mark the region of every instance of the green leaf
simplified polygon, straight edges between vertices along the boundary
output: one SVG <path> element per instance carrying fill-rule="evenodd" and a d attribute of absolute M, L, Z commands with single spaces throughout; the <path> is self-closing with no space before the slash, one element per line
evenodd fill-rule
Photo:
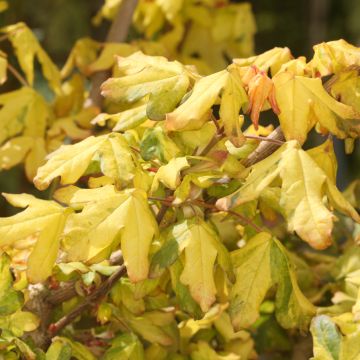
<path fill-rule="evenodd" d="M 3 316 L 9 315 L 20 309 L 22 307 L 24 300 L 23 294 L 19 291 L 14 290 L 12 286 L 13 282 L 12 275 L 10 269 L 10 260 L 9 256 L 5 253 L 3 253 L 0 258 L 0 315 Z"/>
<path fill-rule="evenodd" d="M 285 249 L 278 240 L 267 233 L 260 233 L 251 239 L 244 248 L 237 250 L 232 253 L 232 260 L 237 280 L 230 293 L 230 313 L 234 325 L 236 329 L 250 326 L 258 318 L 260 305 L 264 300 L 268 290 L 276 283 L 277 287 L 275 302 L 276 318 L 283 327 L 288 328 L 298 327 L 305 330 L 315 312 L 315 308 L 302 293 L 298 286 L 295 273 L 287 253 Z"/>
<path fill-rule="evenodd" d="M 313 337 L 314 349 L 314 355 L 313 360 L 340 360 L 341 335 L 335 324 L 331 320 L 329 316 L 321 315 L 314 318 L 311 324 L 311 332 Z"/>
<path fill-rule="evenodd" d="M 106 360 L 144 360 L 144 352 L 143 347 L 141 343 L 136 335 L 132 333 L 126 333 L 119 336 L 112 340 L 111 346 L 105 353 L 103 359 Z"/>
<path fill-rule="evenodd" d="M 38 317 L 32 313 L 24 311 L 19 310 L 10 315 L 4 316 L 0 318 L 0 327 L 3 331 L 8 329 L 13 335 L 17 337 L 21 337 L 25 332 L 30 332 L 36 329 L 39 325 L 40 321 Z"/>
<path fill-rule="evenodd" d="M 234 327 L 237 329 L 249 326 L 255 322 L 259 315 L 259 308 L 268 290 L 271 286 L 273 281 L 271 275 L 271 259 L 270 255 L 271 247 L 271 235 L 266 233 L 261 233 L 250 240 L 248 244 L 242 249 L 232 252 L 232 260 L 235 271 L 235 275 L 237 279 L 231 290 L 230 297 L 231 298 L 230 313 Z"/>
<path fill-rule="evenodd" d="M 210 118 L 210 110 L 218 98 L 220 92 L 224 87 L 228 80 L 229 74 L 227 70 L 223 70 L 214 74 L 201 78 L 195 85 L 189 97 L 174 111 L 166 115 L 166 127 L 168 131 L 181 130 L 195 130 L 201 128 L 205 122 Z"/>
<path fill-rule="evenodd" d="M 140 143 L 140 147 L 141 157 L 146 161 L 154 159 L 158 159 L 162 162 L 167 162 L 178 155 L 180 154 L 180 150 L 174 142 L 165 134 L 164 130 L 160 126 L 156 126 L 156 127 L 148 129 L 145 132 Z"/>
<path fill-rule="evenodd" d="M 153 120 L 164 120 L 165 114 L 172 111 L 180 101 L 185 94 L 189 85 L 189 79 L 185 67 L 176 61 L 170 62 L 164 57 L 147 56 L 138 52 L 126 58 L 119 58 L 118 62 L 118 66 L 120 70 L 125 76 L 118 78 L 109 78 L 102 86 L 102 95 L 113 101 L 133 103 L 143 98 L 144 96 L 149 95 L 146 111 L 148 117 Z"/>
<path fill-rule="evenodd" d="M 48 349 L 46 353 L 46 360 L 70 360 L 72 355 L 72 350 L 70 345 L 61 341 L 54 340 Z"/>
<path fill-rule="evenodd" d="M 84 345 L 78 342 L 68 339 L 70 338 L 62 337 L 55 337 L 54 340 L 58 342 L 64 346 L 70 346 L 71 350 L 71 354 L 75 359 L 80 360 L 95 360 L 96 358 Z"/>

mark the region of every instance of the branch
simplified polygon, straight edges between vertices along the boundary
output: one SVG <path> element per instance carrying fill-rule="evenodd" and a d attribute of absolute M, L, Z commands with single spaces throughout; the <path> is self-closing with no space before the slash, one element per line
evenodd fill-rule
<path fill-rule="evenodd" d="M 282 131 L 279 125 L 267 138 L 268 140 L 261 143 L 242 163 L 244 166 L 249 167 L 271 155 L 274 152 L 280 147 L 285 139 Z"/>
<path fill-rule="evenodd" d="M 174 200 L 172 196 L 166 198 L 156 197 L 149 197 L 148 199 L 151 201 L 158 201 L 162 203 L 168 208 L 171 207 L 179 207 L 189 205 L 194 205 L 206 208 L 216 212 L 222 211 L 240 219 L 241 221 L 254 228 L 254 230 L 258 232 L 262 232 L 264 230 L 250 219 L 243 215 L 231 210 L 226 210 L 220 209 L 214 204 L 210 204 L 200 199 L 187 200 L 182 203 L 178 204 L 173 204 L 173 200 Z"/>
<path fill-rule="evenodd" d="M 56 306 L 78 295 L 75 288 L 75 282 L 69 282 L 71 283 L 66 283 L 59 289 L 52 291 L 45 299 L 45 301 L 53 306 Z M 111 256 L 109 261 L 110 265 L 122 265 L 123 263 L 123 259 L 121 251 L 115 251 Z"/>
<path fill-rule="evenodd" d="M 124 0 L 111 26 L 105 42 L 122 42 L 126 41 L 131 23 L 132 21 L 132 17 L 138 2 L 138 0 Z M 104 71 L 100 71 L 94 74 L 91 79 L 92 85 L 89 97 L 91 104 L 96 106 L 101 107 L 103 99 L 100 93 L 100 88 L 102 83 L 111 75 L 110 71 L 106 70 Z"/>
<path fill-rule="evenodd" d="M 68 314 L 63 317 L 54 324 L 50 324 L 49 329 L 50 333 L 51 333 L 50 337 L 54 337 L 58 333 L 64 328 L 72 322 L 88 308 L 98 303 L 101 298 L 104 297 L 120 278 L 126 275 L 126 269 L 125 265 L 121 265 L 119 269 L 115 272 L 103 282 L 101 284 L 97 289 L 86 298 L 84 302 L 79 305 L 73 310 Z"/>
<path fill-rule="evenodd" d="M 10 73 L 24 86 L 28 87 L 30 86 L 26 79 L 9 63 L 7 63 L 7 67 Z"/>

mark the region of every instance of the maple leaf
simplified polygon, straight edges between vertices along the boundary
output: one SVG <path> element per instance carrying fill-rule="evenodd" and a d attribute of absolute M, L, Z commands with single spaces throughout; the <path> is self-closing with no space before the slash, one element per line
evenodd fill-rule
<path fill-rule="evenodd" d="M 0 143 L 1 143 L 10 138 L 21 133 L 26 136 L 38 137 L 42 137 L 44 136 L 48 120 L 51 118 L 51 113 L 49 107 L 42 96 L 29 87 L 24 87 L 20 89 L 0 95 L 0 105 L 2 105 L 0 112 L 0 125 L 2 129 L 0 136 Z"/>
<path fill-rule="evenodd" d="M 313 47 L 314 51 L 314 55 L 311 61 L 306 65 L 315 76 L 326 76 L 334 73 L 336 74 L 350 66 L 356 65 L 360 65 L 360 49 L 348 43 L 345 40 L 341 39 L 335 41 L 325 42 L 318 44 Z"/>
<path fill-rule="evenodd" d="M 296 139 L 302 144 L 305 142 L 308 133 L 317 122 L 324 128 L 335 135 L 340 138 L 344 138 L 348 136 L 357 136 L 360 131 L 360 114 L 351 107 L 337 101 L 328 94 L 322 86 L 321 79 L 309 78 L 294 75 L 290 72 L 279 72 L 273 79 L 276 93 L 276 101 L 280 110 L 279 119 L 281 127 L 287 140 Z"/>
<path fill-rule="evenodd" d="M 169 62 L 165 57 L 151 57 L 138 52 L 126 58 L 118 58 L 118 65 L 119 69 L 125 76 L 117 78 L 111 78 L 104 82 L 101 88 L 103 96 L 113 101 L 133 103 L 149 95 L 146 111 L 148 118 L 154 120 L 164 120 L 165 114 L 173 110 L 185 94 L 190 84 L 189 76 L 184 66 L 177 61 Z"/>
<path fill-rule="evenodd" d="M 24 161 L 25 163 L 25 172 L 28 179 L 32 181 L 36 174 L 37 170 L 45 161 L 46 153 L 45 142 L 43 138 L 24 136 L 18 136 L 20 137 L 15 137 L 5 143 L 0 149 L 0 168 L 7 170 Z"/>
<path fill-rule="evenodd" d="M 247 58 L 234 58 L 233 63 L 241 67 L 246 67 L 250 66 L 255 67 L 261 71 L 267 73 L 269 68 L 273 77 L 280 69 L 282 65 L 290 61 L 292 57 L 290 50 L 286 47 L 284 48 L 276 47 L 263 53 L 258 55 Z"/>
<path fill-rule="evenodd" d="M 331 244 L 331 234 L 335 217 L 323 200 L 325 194 L 333 206 L 338 210 L 351 217 L 356 221 L 360 221 L 359 215 L 345 199 L 327 175 L 331 171 L 323 164 L 325 170 L 318 166 L 309 154 L 300 148 L 296 140 L 287 143 L 270 156 L 253 166 L 250 173 L 245 182 L 235 193 L 218 201 L 218 207 L 223 208 L 237 207 L 241 204 L 258 198 L 263 190 L 269 186 L 278 177 L 282 179 L 280 203 L 285 212 L 288 223 L 289 230 L 294 231 L 305 241 L 315 248 L 323 249 Z"/>
<path fill-rule="evenodd" d="M 231 255 L 236 278 L 236 282 L 233 287 L 230 294 L 230 313 L 234 327 L 238 329 L 249 326 L 254 323 L 259 316 L 259 308 L 264 299 L 269 288 L 275 284 L 278 285 L 275 301 L 276 318 L 284 328 L 291 328 L 297 326 L 305 330 L 315 312 L 315 308 L 302 293 L 297 283 L 293 267 L 288 257 L 286 250 L 278 240 L 267 233 L 260 233 L 252 238 L 244 248 L 234 251 Z"/>
<path fill-rule="evenodd" d="M 35 36 L 31 31 L 24 23 L 21 22 L 16 24 L 5 27 L 0 30 L 2 32 L 8 34 L 10 40 L 14 48 L 19 64 L 26 76 L 28 82 L 32 87 L 34 80 L 34 60 L 35 56 L 41 65 L 44 77 L 48 80 L 50 87 L 57 93 L 59 93 L 61 88 L 60 73 L 56 66 L 52 61 L 44 50 L 43 50 Z"/>
<path fill-rule="evenodd" d="M 7 201 L 14 206 L 23 208 L 27 208 L 24 211 L 10 217 L 0 219 L 0 235 L 2 239 L 0 246 L 5 247 L 11 246 L 20 240 L 33 236 L 37 238 L 35 245 L 30 254 L 27 264 L 27 275 L 30 282 L 35 283 L 43 281 L 52 273 L 52 268 L 57 257 L 60 244 L 60 239 L 65 223 L 67 217 L 71 211 L 52 201 L 41 200 L 27 194 L 3 194 Z"/>
<path fill-rule="evenodd" d="M 92 160 L 99 159 L 101 170 L 103 174 L 117 181 L 126 182 L 130 181 L 133 177 L 136 170 L 136 159 L 124 137 L 119 134 L 113 133 L 96 137 L 92 136 L 74 145 L 63 145 L 57 150 L 49 155 L 47 163 L 38 169 L 37 175 L 34 179 L 34 184 L 38 189 L 43 190 L 48 187 L 52 180 L 61 175 L 61 184 L 71 184 L 76 182 L 85 172 Z"/>
<path fill-rule="evenodd" d="M 74 187 L 66 188 L 56 195 L 58 199 L 67 203 L 77 209 L 82 208 L 81 212 L 70 215 L 66 228 L 64 244 L 70 261 L 82 261 L 93 263 L 106 259 L 121 241 L 121 248 L 129 277 L 132 281 L 136 282 L 147 278 L 149 267 L 148 253 L 153 236 L 157 233 L 157 225 L 153 215 L 148 206 L 145 192 L 138 189 L 117 192 L 111 184 L 97 189 L 79 189 Z"/>
<path fill-rule="evenodd" d="M 216 258 L 221 267 L 226 271 L 230 271 L 231 266 L 229 257 L 226 250 L 211 227 L 203 221 L 196 219 L 192 221 L 188 220 L 175 225 L 171 230 L 169 242 L 159 253 L 152 263 L 152 268 L 169 266 L 174 263 L 180 253 L 184 251 L 185 257 L 185 265 L 179 278 L 180 282 L 189 286 L 190 293 L 193 298 L 200 306 L 203 312 L 207 312 L 215 300 L 216 290 L 214 278 L 213 269 Z M 176 246 L 169 246 L 173 244 Z"/>
<path fill-rule="evenodd" d="M 239 146 L 244 142 L 244 138 L 240 128 L 241 124 L 239 117 L 239 113 L 241 108 L 246 106 L 248 99 L 242 84 L 241 79 L 236 67 L 230 65 L 228 69 L 202 78 L 196 82 L 194 87 L 189 96 L 179 107 L 172 112 L 167 114 L 165 123 L 167 130 L 172 131 L 196 130 L 202 127 L 210 118 L 212 106 L 217 103 L 220 94 L 221 94 L 220 107 L 220 117 L 224 124 L 226 134 L 235 146 Z"/>

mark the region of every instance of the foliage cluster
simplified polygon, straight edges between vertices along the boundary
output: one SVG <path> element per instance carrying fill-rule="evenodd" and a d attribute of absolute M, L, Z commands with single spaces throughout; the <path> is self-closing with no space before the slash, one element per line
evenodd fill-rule
<path fill-rule="evenodd" d="M 155 359 L 227 360 L 300 357 L 313 342 L 313 359 L 360 359 L 360 287 L 359 214 L 359 182 L 355 182 L 342 194 L 336 187 L 337 164 L 332 141 L 333 137 L 344 139 L 349 153 L 360 133 L 359 79 L 360 49 L 341 40 L 315 45 L 313 59 L 294 58 L 288 48 L 275 48 L 256 56 L 250 56 L 254 23 L 248 4 L 233 5 L 225 1 L 140 1 L 134 13 L 133 27 L 144 38 L 128 43 L 97 43 L 90 39 L 78 40 L 60 72 L 25 23 L 14 24 L 0 30 L 13 46 L 21 72 L 8 62 L 7 56 L 0 52 L 0 82 L 5 82 L 9 71 L 23 84 L 20 89 L 0 95 L 0 167 L 5 170 L 24 162 L 27 176 L 40 191 L 52 187 L 47 200 L 28 194 L 3 194 L 10 204 L 23 210 L 13 216 L 0 219 L 0 341 L 0 355 L 7 359 Z M 101 86 L 102 104 L 91 102 L 88 83 L 96 74 L 111 69 L 111 75 Z M 38 62 L 54 96 L 47 100 L 34 85 L 34 60 Z M 93 21 L 116 17 L 127 1 L 107 1 Z M 311 130 L 324 140 L 321 145 L 305 150 L 304 146 Z M 279 127 L 262 125 L 271 110 L 277 116 Z M 224 65 L 228 57 L 234 57 L 230 65 Z"/>

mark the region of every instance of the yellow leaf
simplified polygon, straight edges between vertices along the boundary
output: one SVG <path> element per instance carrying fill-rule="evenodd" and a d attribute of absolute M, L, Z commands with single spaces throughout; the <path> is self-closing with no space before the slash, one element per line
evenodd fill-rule
<path fill-rule="evenodd" d="M 227 70 L 223 70 L 214 74 L 201 78 L 195 85 L 189 97 L 174 111 L 166 115 L 166 127 L 168 131 L 179 130 L 193 130 L 201 128 L 204 123 L 209 119 L 211 108 L 217 100 L 220 92 L 224 87 L 228 80 L 229 74 Z"/>
<path fill-rule="evenodd" d="M 105 175 L 113 178 L 117 181 L 129 181 L 133 176 L 136 164 L 136 160 L 129 147 L 124 137 L 120 134 L 112 133 L 112 134 L 95 137 L 91 136 L 76 144 L 72 145 L 63 145 L 57 150 L 48 156 L 48 160 L 46 164 L 38 169 L 38 173 L 34 179 L 34 184 L 38 189 L 43 190 L 47 188 L 53 179 L 61 175 L 61 184 L 71 184 L 76 182 L 84 173 L 93 159 L 98 158 L 100 162 L 101 169 Z"/>
<path fill-rule="evenodd" d="M 26 207 L 26 210 L 10 217 L 0 219 L 0 246 L 8 246 L 17 241 L 17 240 L 21 240 L 42 231 L 43 229 L 52 218 L 63 212 L 64 208 L 52 201 L 40 200 L 31 195 L 25 194 L 3 194 L 7 201 L 14 206 L 24 208 Z"/>
<path fill-rule="evenodd" d="M 281 147 L 275 152 L 263 160 L 254 165 L 250 169 L 250 174 L 247 176 L 246 181 L 241 188 L 234 193 L 226 197 L 219 199 L 216 204 L 220 209 L 227 209 L 236 207 L 242 204 L 255 199 L 259 197 L 263 190 L 273 182 L 280 173 L 279 164 L 281 160 L 282 153 L 289 147 L 295 146 L 296 145 L 292 142 Z"/>
<path fill-rule="evenodd" d="M 105 0 L 105 2 L 98 12 L 97 13 L 92 19 L 92 23 L 97 26 L 101 23 L 102 19 L 104 18 L 108 20 L 112 20 L 115 16 L 116 15 L 123 0 Z"/>
<path fill-rule="evenodd" d="M 125 57 L 130 55 L 137 51 L 137 47 L 129 44 L 123 43 L 105 43 L 100 55 L 95 61 L 89 64 L 86 68 L 86 73 L 89 74 L 99 71 L 106 70 L 110 68 L 114 65 L 116 60 L 115 55 L 121 56 Z"/>
<path fill-rule="evenodd" d="M 10 140 L 3 145 L 0 149 L 0 169 L 9 169 L 23 161 L 29 152 L 33 145 L 33 138 L 29 137 L 19 136 L 21 137 L 16 137 Z"/>
<path fill-rule="evenodd" d="M 258 234 L 249 240 L 246 246 L 231 253 L 236 276 L 236 282 L 231 290 L 229 311 L 235 329 L 247 328 L 255 322 L 259 316 L 259 309 L 269 289 L 276 285 L 275 309 L 277 321 L 285 328 L 290 328 L 297 327 L 304 330 L 308 328 L 308 324 L 315 313 L 316 309 L 302 293 L 297 282 L 294 267 L 290 261 L 289 255 L 281 242 L 267 233 L 262 233 Z"/>
<path fill-rule="evenodd" d="M 358 214 L 337 189 L 333 182 L 327 176 L 326 172 L 320 167 L 316 163 L 306 152 L 301 149 L 291 148 L 283 154 L 283 160 L 280 165 L 282 182 L 281 203 L 285 209 L 289 230 L 294 231 L 305 241 L 317 249 L 323 249 L 327 247 L 331 244 L 331 234 L 333 226 L 333 221 L 335 217 L 331 211 L 327 208 L 323 198 L 325 194 L 336 209 L 350 216 L 356 221 L 360 220 Z"/>
<path fill-rule="evenodd" d="M 0 85 L 2 85 L 7 79 L 7 61 L 6 54 L 0 51 Z M 1 2 L 0 5 L 1 7 Z"/>
<path fill-rule="evenodd" d="M 280 72 L 273 78 L 276 94 L 276 100 L 280 110 L 279 118 L 281 127 L 287 140 L 297 139 L 302 145 L 305 141 L 308 133 L 317 122 L 339 138 L 345 138 L 348 133 L 352 136 L 354 132 L 358 134 L 360 131 L 359 121 L 354 124 L 348 119 L 360 119 L 360 115 L 351 107 L 342 103 L 338 102 L 325 91 L 319 78 L 308 78 L 300 76 L 295 76 L 289 72 Z"/>
<path fill-rule="evenodd" d="M 37 240 L 28 260 L 28 272 L 29 280 L 34 283 L 43 281 L 52 273 L 52 269 L 58 254 L 60 239 L 67 216 L 71 210 L 65 208 L 52 201 L 40 200 L 28 194 L 3 194 L 7 201 L 14 206 L 19 207 L 26 208 L 24 211 L 10 217 L 0 219 L 0 234 L 1 238 L 0 247 L 10 246 L 18 240 L 23 240 L 31 236 L 36 236 Z"/>
<path fill-rule="evenodd" d="M 4 28 L 0 31 L 7 33 L 12 44 L 15 49 L 15 51 L 19 64 L 24 72 L 29 83 L 32 87 L 34 80 L 34 62 L 35 56 L 41 65 L 44 77 L 48 80 L 50 87 L 57 93 L 61 91 L 60 73 L 56 66 L 49 57 L 47 53 L 43 50 L 35 36 L 29 28 L 23 23 L 21 22 Z"/>
<path fill-rule="evenodd" d="M 217 238 L 214 232 L 203 222 L 194 221 L 193 223 L 188 223 L 180 245 L 180 250 L 185 248 L 185 266 L 179 280 L 184 284 L 189 286 L 190 292 L 192 296 L 200 305 L 202 311 L 207 312 L 212 304 L 215 302 L 216 289 L 214 279 L 214 264 L 217 256 L 220 251 Z"/>
<path fill-rule="evenodd" d="M 337 166 L 337 159 L 334 150 L 333 141 L 329 139 L 320 145 L 314 148 L 309 149 L 307 152 L 321 169 L 325 172 L 327 176 L 331 181 L 332 183 L 336 184 Z"/>
<path fill-rule="evenodd" d="M 317 249 L 323 249 L 331 245 L 331 234 L 335 217 L 326 201 L 326 197 L 333 206 L 338 210 L 353 218 L 353 220 L 359 222 L 360 218 L 354 209 L 337 189 L 330 177 L 334 170 L 330 157 L 327 165 L 323 162 L 321 168 L 312 157 L 311 153 L 319 155 L 320 149 L 313 149 L 309 153 L 301 149 L 296 141 L 292 141 L 285 144 L 270 156 L 251 167 L 250 172 L 244 184 L 234 193 L 217 201 L 217 206 L 222 209 L 228 209 L 259 198 L 262 192 L 277 179 L 282 179 L 280 204 L 284 210 L 290 232 L 294 231 L 305 241 Z"/>
<path fill-rule="evenodd" d="M 42 96 L 38 94 L 32 89 L 28 87 L 24 87 L 20 89 L 0 95 L 0 104 L 2 107 L 0 110 L 0 125 L 1 129 L 0 136 L 0 143 L 22 132 L 27 136 L 39 137 L 43 137 L 50 114 L 49 108 Z"/>
<path fill-rule="evenodd" d="M 360 103 L 359 99 L 360 89 L 360 79 L 358 70 L 350 70 L 348 71 L 340 72 L 335 78 L 335 79 L 331 86 L 331 93 L 333 97 L 337 99 L 341 99 L 341 102 L 345 104 L 353 107 L 356 111 L 360 112 Z"/>
<path fill-rule="evenodd" d="M 33 138 L 33 144 L 31 149 L 25 160 L 25 170 L 26 176 L 29 181 L 33 180 L 36 174 L 39 167 L 44 164 L 47 153 L 45 146 L 45 142 L 43 138 Z"/>
<path fill-rule="evenodd" d="M 188 75 L 184 66 L 177 61 L 169 62 L 166 58 L 158 56 L 154 57 L 144 55 L 140 51 L 126 58 L 119 58 L 118 63 L 119 69 L 126 75 L 118 78 L 111 78 L 102 84 L 102 95 L 113 101 L 132 103 L 137 101 L 149 95 L 149 100 L 147 104 L 147 116 L 153 120 L 163 120 L 166 113 L 172 111 L 180 101 L 186 92 L 190 83 Z"/>
<path fill-rule="evenodd" d="M 27 274 L 28 280 L 32 283 L 36 283 L 45 281 L 50 276 L 57 257 L 60 245 L 60 237 L 64 229 L 66 219 L 71 210 L 69 210 L 52 216 L 42 230 L 32 251 L 28 259 L 27 268 Z"/>
<path fill-rule="evenodd" d="M 247 327 L 255 322 L 259 315 L 259 307 L 272 283 L 271 274 L 270 254 L 271 248 L 271 235 L 267 233 L 260 233 L 251 239 L 244 249 L 237 250 L 232 253 L 233 264 L 235 268 L 235 273 L 237 280 L 231 290 L 230 296 L 233 302 L 233 324 L 236 329 L 243 327 Z M 238 276 L 246 273 L 246 276 Z M 251 256 L 248 254 L 254 254 Z"/>
<path fill-rule="evenodd" d="M 283 48 L 276 47 L 263 53 L 259 55 L 243 59 L 234 59 L 233 62 L 237 65 L 242 67 L 251 65 L 255 66 L 260 70 L 266 72 L 270 69 L 273 76 L 279 71 L 282 65 L 286 63 L 292 59 L 292 55 L 290 51 L 287 47 Z"/>
<path fill-rule="evenodd" d="M 180 183 L 180 172 L 185 169 L 190 167 L 190 165 L 185 157 L 178 158 L 170 159 L 169 163 L 159 168 L 153 180 L 151 191 L 152 192 L 156 191 L 159 185 L 159 182 L 163 183 L 166 187 L 170 189 L 175 190 Z"/>
<path fill-rule="evenodd" d="M 128 190 L 124 192 L 116 192 L 111 185 L 102 188 L 87 190 L 70 190 L 70 194 L 61 194 L 59 198 L 63 197 L 77 208 L 84 206 L 82 212 L 70 215 L 66 230 L 64 243 L 70 261 L 83 261 L 94 263 L 106 259 L 121 240 L 121 247 L 129 277 L 133 283 L 147 278 L 149 268 L 148 253 L 153 236 L 157 233 L 157 225 L 153 215 L 148 206 L 146 194 L 141 190 Z"/>
<path fill-rule="evenodd" d="M 84 38 L 77 40 L 65 64 L 61 70 L 61 77 L 64 78 L 70 75 L 74 67 L 78 68 L 82 73 L 87 74 L 88 66 L 94 62 L 97 58 L 97 54 L 101 46 L 99 43 L 89 38 Z"/>
<path fill-rule="evenodd" d="M 230 141 L 237 147 L 241 146 L 245 142 L 245 138 L 241 131 L 241 122 L 239 118 L 239 113 L 241 108 L 248 103 L 248 98 L 246 93 L 244 89 L 239 75 L 235 67 L 230 66 L 228 69 L 230 76 L 229 76 L 225 87 L 222 94 L 219 114 L 224 123 L 225 134 L 229 137 Z"/>
<path fill-rule="evenodd" d="M 0 3 L 0 12 L 2 12 L 6 10 L 7 10 L 8 6 L 8 5 L 7 1 L 3 0 L 1 0 Z"/>
<path fill-rule="evenodd" d="M 315 76 L 319 74 L 322 76 L 326 76 L 335 73 L 337 73 L 352 65 L 360 65 L 360 49 L 348 43 L 345 40 L 341 39 L 340 40 L 328 42 L 326 43 L 324 42 L 313 47 L 314 51 L 314 55 L 312 60 L 307 64 L 309 68 Z"/>
<path fill-rule="evenodd" d="M 147 119 L 146 109 L 147 105 L 140 105 L 135 107 L 116 114 L 108 114 L 102 113 L 92 120 L 92 124 L 97 124 L 104 127 L 106 121 L 110 121 L 112 127 L 115 122 L 115 126 L 111 129 L 114 131 L 125 131 L 136 127 L 146 121 Z"/>

